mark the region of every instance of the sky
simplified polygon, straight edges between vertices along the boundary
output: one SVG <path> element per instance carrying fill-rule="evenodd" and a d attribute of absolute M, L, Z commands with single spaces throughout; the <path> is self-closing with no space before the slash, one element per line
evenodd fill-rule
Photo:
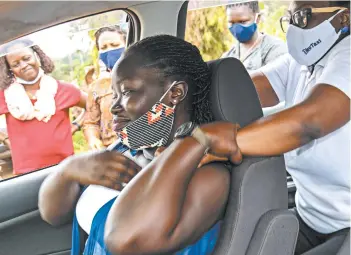
<path fill-rule="evenodd" d="M 68 22 L 60 25 L 43 30 L 29 35 L 21 38 L 19 40 L 25 39 L 29 39 L 42 48 L 42 49 L 50 58 L 55 59 L 62 58 L 78 50 L 84 51 L 88 51 L 93 43 L 88 35 L 87 30 L 80 31 L 73 34 L 69 32 L 70 27 Z M 5 53 L 0 51 L 0 57 Z"/>
<path fill-rule="evenodd" d="M 30 38 L 36 42 L 43 50 L 46 54 L 52 58 L 61 58 L 78 50 L 86 51 L 89 50 L 90 44 L 91 43 L 86 31 L 75 33 L 72 39 L 69 38 L 70 33 L 69 32 L 69 27 L 67 23 L 61 25 L 44 30 L 31 35 Z"/>
<path fill-rule="evenodd" d="M 109 12 L 88 17 L 54 26 L 32 34 L 27 37 L 36 44 L 39 45 L 48 56 L 54 59 L 62 58 L 78 50 L 85 51 L 89 51 L 93 43 L 88 35 L 89 29 L 94 29 L 90 27 L 90 22 L 84 22 L 84 20 L 88 20 L 92 18 L 99 20 L 101 18 L 107 18 L 107 22 L 110 14 L 111 17 L 119 15 L 122 21 L 124 21 L 126 13 L 122 11 L 123 15 L 121 16 L 121 11 L 119 10 Z M 73 34 L 69 32 L 72 27 L 77 29 L 80 31 Z M 105 25 L 113 25 L 108 23 Z M 95 30 L 99 27 L 94 27 Z M 2 54 L 0 51 L 0 56 Z"/>

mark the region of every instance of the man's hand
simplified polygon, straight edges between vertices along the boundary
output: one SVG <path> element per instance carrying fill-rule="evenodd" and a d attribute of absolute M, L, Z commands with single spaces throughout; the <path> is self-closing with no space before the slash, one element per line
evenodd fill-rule
<path fill-rule="evenodd" d="M 237 132 L 240 126 L 238 124 L 234 124 L 229 122 L 215 122 L 200 126 L 201 130 L 205 133 L 210 140 L 210 149 L 209 153 L 216 157 L 216 159 L 225 158 L 234 164 L 240 164 L 242 160 L 242 155 L 239 148 L 236 140 Z M 211 159 L 211 157 L 208 157 L 207 160 Z"/>

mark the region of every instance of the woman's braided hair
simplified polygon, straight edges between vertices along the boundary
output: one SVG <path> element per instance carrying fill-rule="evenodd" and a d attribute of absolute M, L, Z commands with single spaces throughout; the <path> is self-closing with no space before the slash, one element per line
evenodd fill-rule
<path fill-rule="evenodd" d="M 124 54 L 123 59 L 134 58 L 139 59 L 135 65 L 136 68 L 149 68 L 154 70 L 159 73 L 160 79 L 160 83 L 164 84 L 165 81 L 185 81 L 189 86 L 189 92 L 192 96 L 188 96 L 192 103 L 191 112 L 193 121 L 199 124 L 207 123 L 213 121 L 213 117 L 209 100 L 209 95 L 211 75 L 208 66 L 203 60 L 197 47 L 179 38 L 168 35 L 158 35 L 146 38 L 130 46 Z"/>
<path fill-rule="evenodd" d="M 38 55 L 41 65 L 41 67 L 46 74 L 51 73 L 54 69 L 55 67 L 53 62 L 42 50 L 39 46 L 35 45 L 33 45 L 33 42 L 27 39 L 22 39 L 24 40 L 16 40 L 5 45 L 5 46 L 1 48 L 1 51 L 4 55 L 0 57 L 0 90 L 4 90 L 10 86 L 13 81 L 14 77 L 14 75 L 11 70 L 6 58 L 6 54 L 10 53 L 11 52 L 11 48 L 16 45 L 20 45 L 24 47 L 29 47 Z"/>

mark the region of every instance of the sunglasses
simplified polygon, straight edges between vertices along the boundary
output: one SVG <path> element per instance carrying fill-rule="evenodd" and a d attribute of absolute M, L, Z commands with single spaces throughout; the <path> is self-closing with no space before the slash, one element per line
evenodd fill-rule
<path fill-rule="evenodd" d="M 294 25 L 298 27 L 303 28 L 307 27 L 308 23 L 312 17 L 313 12 L 314 13 L 329 13 L 341 10 L 345 10 L 348 8 L 340 7 L 325 7 L 321 8 L 306 8 L 299 10 L 295 12 L 290 16 L 284 16 L 280 18 L 280 22 L 281 28 L 284 33 L 286 33 L 289 25 Z"/>

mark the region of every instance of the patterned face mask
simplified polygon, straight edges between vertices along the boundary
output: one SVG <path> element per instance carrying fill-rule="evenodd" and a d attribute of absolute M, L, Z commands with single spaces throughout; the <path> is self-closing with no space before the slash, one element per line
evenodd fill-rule
<path fill-rule="evenodd" d="M 165 146 L 167 143 L 173 126 L 174 118 L 174 108 L 166 105 L 161 102 L 170 90 L 176 83 L 175 81 L 156 104 L 147 112 L 137 119 L 122 129 L 122 130 L 117 132 L 118 137 L 121 139 L 121 143 L 134 150 L 140 150 L 148 148 L 159 147 Z"/>

